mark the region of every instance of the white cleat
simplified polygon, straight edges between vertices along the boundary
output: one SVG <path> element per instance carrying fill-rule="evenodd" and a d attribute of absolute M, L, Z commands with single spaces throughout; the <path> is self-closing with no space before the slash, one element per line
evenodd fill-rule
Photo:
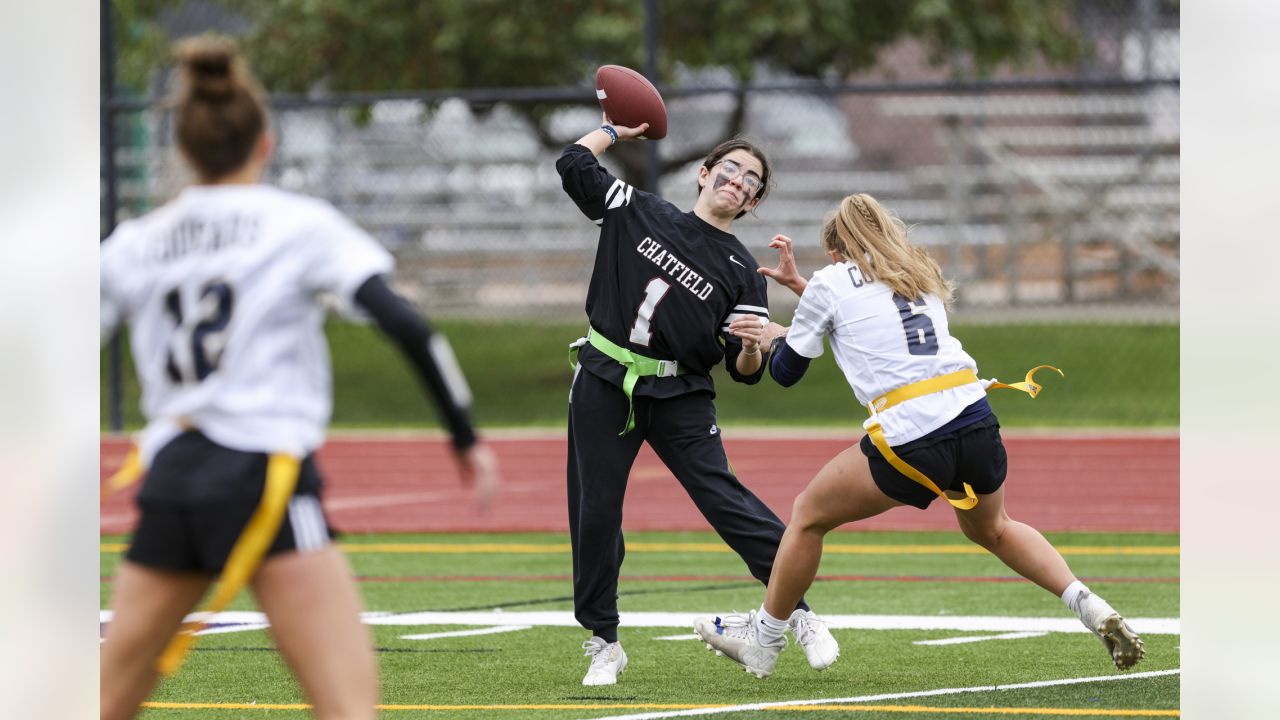
<path fill-rule="evenodd" d="M 705 618 L 697 618 L 694 623 L 694 630 L 710 649 L 738 663 L 747 672 L 758 678 L 765 678 L 773 673 L 779 654 L 786 645 L 786 637 L 779 637 L 776 643 L 762 646 L 756 633 L 754 611 L 745 616 L 734 614 L 712 620 Z"/>
<path fill-rule="evenodd" d="M 803 649 L 810 666 L 814 669 L 820 671 L 829 667 L 838 659 L 841 649 L 824 622 L 812 612 L 797 608 L 788 620 L 789 627 L 796 641 Z"/>
<path fill-rule="evenodd" d="M 626 654 L 619 642 L 607 643 L 601 638 L 593 636 L 590 640 L 583 643 L 584 655 L 592 658 L 589 668 L 582 682 L 583 686 L 590 686 L 613 685 L 617 683 L 617 678 L 625 669 L 628 661 Z"/>
<path fill-rule="evenodd" d="M 1089 592 L 1080 601 L 1080 618 L 1083 624 L 1095 634 L 1107 649 L 1115 666 L 1121 670 L 1130 669 L 1145 656 L 1144 644 L 1140 637 L 1114 609 L 1101 598 Z"/>

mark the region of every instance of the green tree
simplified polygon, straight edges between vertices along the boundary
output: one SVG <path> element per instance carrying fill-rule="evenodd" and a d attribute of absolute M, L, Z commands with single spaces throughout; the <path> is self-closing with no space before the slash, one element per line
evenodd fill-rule
<path fill-rule="evenodd" d="M 225 0 L 207 5 L 242 18 L 247 29 L 240 40 L 263 84 L 275 91 L 304 92 L 320 87 L 333 92 L 465 88 L 587 85 L 596 66 L 607 63 L 643 67 L 644 4 L 635 0 L 430 0 Z M 1071 0 L 661 0 L 660 79 L 671 78 L 676 67 L 726 67 L 745 85 L 762 66 L 803 76 L 836 80 L 873 65 L 881 49 L 908 36 L 924 42 L 939 65 L 960 57 L 954 72 L 984 76 L 1001 65 L 1033 61 L 1064 62 L 1078 57 L 1081 49 L 1071 26 Z M 116 0 L 121 73 L 127 87 L 144 88 L 146 72 L 163 64 L 156 33 L 139 30 L 179 3 L 162 0 Z M 724 136 L 740 131 L 743 102 L 739 94 L 738 111 L 729 113 Z M 621 155 L 630 175 L 642 165 L 642 152 Z M 536 120 L 551 107 L 521 106 Z M 691 158 L 670 158 L 669 165 L 678 166 Z"/>

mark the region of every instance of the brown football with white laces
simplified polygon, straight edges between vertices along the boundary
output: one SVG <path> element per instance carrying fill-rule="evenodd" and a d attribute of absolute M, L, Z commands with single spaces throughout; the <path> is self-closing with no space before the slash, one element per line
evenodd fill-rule
<path fill-rule="evenodd" d="M 650 139 L 661 139 L 667 135 L 667 111 L 661 95 L 649 80 L 639 73 L 627 67 L 616 65 L 605 65 L 598 68 L 595 79 L 597 97 L 606 115 L 615 126 L 636 127 L 645 123 L 650 124 L 642 137 Z"/>

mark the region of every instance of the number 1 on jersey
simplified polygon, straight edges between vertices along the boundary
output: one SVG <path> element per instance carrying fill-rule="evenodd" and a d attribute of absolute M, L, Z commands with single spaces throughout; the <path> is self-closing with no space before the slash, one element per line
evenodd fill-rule
<path fill-rule="evenodd" d="M 645 288 L 645 296 L 638 310 L 629 339 L 632 343 L 649 347 L 652 337 L 650 323 L 657 306 L 672 286 L 663 279 L 655 277 L 649 281 Z"/>

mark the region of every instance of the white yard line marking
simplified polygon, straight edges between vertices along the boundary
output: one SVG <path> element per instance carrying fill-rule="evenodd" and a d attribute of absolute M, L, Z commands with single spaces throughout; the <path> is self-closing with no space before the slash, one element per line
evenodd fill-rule
<path fill-rule="evenodd" d="M 1048 631 L 1037 631 L 1033 632 L 1018 632 L 981 636 L 969 636 L 930 640 L 914 641 L 913 645 L 948 645 L 978 642 L 993 640 L 1005 640 L 1020 639 L 1047 635 Z"/>
<path fill-rule="evenodd" d="M 931 630 L 1002 633 L 1015 632 L 1056 632 L 1085 633 L 1089 632 L 1076 618 L 1065 612 L 1066 617 L 936 616 L 886 615 L 822 615 L 821 619 L 832 629 L 891 630 Z M 423 612 L 392 614 L 366 619 L 369 624 L 396 625 L 499 625 L 526 624 L 537 626 L 580 627 L 570 611 L 491 612 L 479 611 L 459 612 Z M 699 616 L 714 617 L 718 612 L 624 612 L 620 613 L 620 625 L 625 628 L 656 627 L 692 628 L 694 618 Z M 1154 635 L 1180 635 L 1180 620 L 1176 618 L 1137 618 L 1126 618 L 1130 625 L 1140 633 Z"/>
<path fill-rule="evenodd" d="M 1004 685 L 980 686 L 870 695 L 841 698 L 828 698 L 756 703 L 714 708 L 703 708 L 622 715 L 610 715 L 600 716 L 593 720 L 655 720 L 661 718 L 686 717 L 740 712 L 773 708 L 817 705 L 859 703 L 926 697 L 1070 685 L 1095 682 L 1107 682 L 1151 678 L 1179 674 L 1181 669 L 1050 680 Z"/>
<path fill-rule="evenodd" d="M 831 629 L 956 631 L 1001 633 L 1048 632 L 1089 633 L 1075 617 L 930 616 L 892 615 L 824 615 L 820 617 Z M 362 614 L 363 622 L 372 625 L 411 626 L 447 625 L 480 627 L 524 625 L 539 627 L 580 627 L 570 611 L 505 612 L 499 611 L 425 612 L 396 613 L 368 612 Z M 621 626 L 632 628 L 692 628 L 694 618 L 699 616 L 714 617 L 717 612 L 621 612 Z M 1126 619 L 1137 632 L 1147 635 L 1180 635 L 1180 619 L 1135 617 Z M 202 618 L 208 622 L 254 624 L 267 622 L 262 612 L 233 611 Z M 110 622 L 111 610 L 100 610 L 100 622 Z"/>
<path fill-rule="evenodd" d="M 654 640 L 667 641 L 673 641 L 696 640 L 700 639 L 698 635 L 694 634 L 682 634 L 678 635 L 672 635 L 655 637 Z"/>
<path fill-rule="evenodd" d="M 264 613 L 249 611 L 228 611 L 210 616 L 206 613 L 193 613 L 186 616 L 185 621 L 193 621 L 200 620 L 212 625 L 194 633 L 198 636 L 242 632 L 265 629 L 270 627 Z M 109 623 L 114 615 L 112 610 L 100 610 L 100 623 Z"/>
<path fill-rule="evenodd" d="M 531 629 L 532 625 L 500 625 L 479 629 L 451 631 L 400 636 L 401 639 L 412 640 L 425 640 L 456 637 L 474 636 L 510 632 Z"/>

